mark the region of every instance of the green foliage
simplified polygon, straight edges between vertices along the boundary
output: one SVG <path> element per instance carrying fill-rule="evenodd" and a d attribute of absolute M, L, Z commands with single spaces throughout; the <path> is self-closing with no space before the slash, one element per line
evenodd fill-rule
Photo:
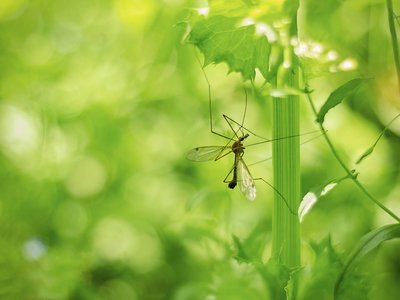
<path fill-rule="evenodd" d="M 193 17 L 191 21 L 192 27 L 186 41 L 193 44 L 204 54 L 204 64 L 207 65 L 211 63 L 227 63 L 229 72 L 240 72 L 244 80 L 254 80 L 258 69 L 266 81 L 273 81 L 283 60 L 283 47 L 279 38 L 279 32 L 275 32 L 271 25 L 275 22 L 281 22 L 287 13 L 293 13 L 293 9 L 296 7 L 296 2 L 291 1 L 287 1 L 287 5 L 281 7 L 272 1 L 267 4 L 254 1 L 240 1 L 215 0 L 210 2 L 209 12 L 206 17 Z M 273 35 L 268 38 L 268 34 Z"/>
<path fill-rule="evenodd" d="M 317 116 L 317 122 L 322 123 L 324 122 L 325 116 L 328 112 L 331 109 L 338 105 L 347 97 L 352 94 L 356 92 L 357 88 L 366 80 L 362 78 L 357 78 L 349 81 L 339 87 L 334 91 L 332 92 L 326 101 L 320 109 Z"/>
<path fill-rule="evenodd" d="M 270 50 L 270 46 L 265 36 L 257 36 L 255 33 L 255 26 L 239 26 L 241 19 L 219 15 L 197 21 L 193 27 L 188 38 L 188 42 L 192 43 L 198 47 L 203 53 L 205 58 L 205 64 L 226 62 L 229 68 L 229 72 L 238 72 L 242 73 L 244 79 L 254 79 L 255 75 L 255 69 L 258 68 L 265 78 L 268 76 L 268 70 Z"/>
<path fill-rule="evenodd" d="M 346 263 L 337 280 L 335 284 L 335 297 L 339 299 L 339 297 L 343 284 L 348 289 L 349 287 L 345 285 L 346 278 L 351 271 L 357 263 L 369 253 L 378 247 L 382 243 L 389 240 L 394 239 L 400 238 L 400 224 L 394 224 L 381 227 L 370 232 L 361 238 L 358 244 L 351 253 L 347 259 Z"/>
<path fill-rule="evenodd" d="M 375 148 L 380 140 L 388 129 L 388 128 L 396 119 L 400 117 L 400 114 L 398 114 L 389 122 L 381 132 L 375 142 L 374 142 L 372 146 L 365 150 L 361 156 L 357 159 L 356 164 L 360 164 L 363 160 L 372 154 Z"/>
<path fill-rule="evenodd" d="M 313 187 L 311 189 L 303 198 L 299 206 L 298 213 L 299 219 L 301 223 L 302 219 L 309 213 L 311 209 L 321 198 L 325 196 L 335 188 L 336 188 L 338 184 L 347 179 L 355 178 L 358 176 L 353 169 L 352 174 L 344 176 L 344 177 L 330 181 L 327 183 Z"/>
<path fill-rule="evenodd" d="M 262 262 L 262 255 L 268 240 L 261 234 L 261 229 L 266 227 L 264 226 L 266 225 L 263 221 L 256 226 L 254 228 L 246 238 L 242 240 L 238 238 L 238 237 L 234 235 L 232 236 L 234 249 L 234 258 L 238 260 L 238 262 L 252 263 L 256 264 Z"/>
<path fill-rule="evenodd" d="M 292 275 L 297 270 L 292 270 L 287 267 L 280 262 L 278 258 L 271 257 L 267 263 L 262 271 L 262 273 L 267 282 L 268 282 L 270 299 L 277 299 L 288 298 L 288 293 L 287 289 Z"/>
<path fill-rule="evenodd" d="M 301 283 L 299 299 L 322 299 L 332 299 L 335 281 L 343 265 L 341 257 L 333 247 L 330 235 L 319 242 L 311 242 L 310 245 L 313 251 L 314 261 L 311 266 L 307 266 L 301 270 L 300 279 Z M 349 283 L 350 289 L 343 295 L 344 299 L 368 299 L 369 286 L 365 285 L 366 279 L 359 275 L 353 275 Z M 360 284 L 362 282 L 365 284 Z"/>
<path fill-rule="evenodd" d="M 335 280 L 342 264 L 339 256 L 336 252 L 331 242 L 331 237 L 329 236 L 323 239 L 319 242 L 310 241 L 310 245 L 313 252 L 313 260 L 312 265 L 308 266 L 301 270 L 301 278 L 300 299 L 331 299 Z"/>

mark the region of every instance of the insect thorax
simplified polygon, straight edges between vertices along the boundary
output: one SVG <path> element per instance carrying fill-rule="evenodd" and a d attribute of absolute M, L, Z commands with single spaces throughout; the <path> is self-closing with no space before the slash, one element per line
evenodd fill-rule
<path fill-rule="evenodd" d="M 231 147 L 233 153 L 238 154 L 242 154 L 244 151 L 245 147 L 244 147 L 242 142 L 250 135 L 248 134 L 241 136 L 238 140 L 233 143 Z"/>

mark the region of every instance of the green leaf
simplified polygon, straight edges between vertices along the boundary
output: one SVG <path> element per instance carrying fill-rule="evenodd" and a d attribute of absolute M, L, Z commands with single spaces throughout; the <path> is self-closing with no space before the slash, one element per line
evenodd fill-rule
<path fill-rule="evenodd" d="M 376 146 L 382 137 L 385 132 L 386 132 L 388 128 L 396 119 L 400 117 L 400 114 L 397 114 L 385 127 L 381 132 L 376 140 L 373 145 L 364 151 L 364 152 L 359 158 L 356 162 L 356 164 L 358 164 L 360 163 L 367 157 L 371 154 L 372 154 Z"/>
<path fill-rule="evenodd" d="M 236 17 L 229 17 L 221 15 L 217 15 L 209 18 L 203 18 L 194 24 L 193 28 L 188 37 L 187 41 L 197 46 L 205 56 L 205 65 L 224 62 L 228 64 L 229 72 L 240 72 L 245 80 L 255 78 L 255 68 L 259 69 L 262 75 L 267 79 L 269 66 L 270 45 L 265 35 L 257 35 L 255 29 L 255 25 L 244 26 L 240 26 L 241 19 Z"/>
<path fill-rule="evenodd" d="M 388 240 L 396 238 L 400 238 L 400 224 L 394 224 L 390 225 L 387 225 L 370 232 L 362 237 L 358 244 L 349 256 L 342 271 L 338 277 L 335 285 L 334 294 L 335 298 L 338 296 L 343 283 L 345 278 L 356 264 L 359 260 L 375 249 L 382 243 Z"/>
<path fill-rule="evenodd" d="M 257 263 L 261 262 L 265 247 L 267 242 L 264 235 L 260 234 L 268 225 L 265 224 L 265 222 L 261 222 L 256 226 L 255 226 L 248 236 L 243 239 L 241 239 L 234 235 L 232 236 L 233 242 L 234 257 L 237 261 L 241 262 L 250 263 Z"/>
<path fill-rule="evenodd" d="M 275 258 L 271 258 L 264 267 L 261 273 L 263 277 L 268 284 L 269 287 L 270 299 L 283 299 L 287 298 L 286 290 L 285 290 L 288 285 L 291 278 L 292 270 L 287 267 L 283 265 Z"/>
<path fill-rule="evenodd" d="M 234 243 L 234 247 L 236 254 L 234 257 L 238 262 L 243 262 L 248 263 L 251 261 L 245 251 L 241 241 L 240 240 L 236 235 L 232 235 L 233 243 Z"/>
<path fill-rule="evenodd" d="M 300 274 L 301 278 L 298 299 L 332 299 L 335 281 L 343 266 L 341 255 L 339 255 L 333 246 L 330 235 L 329 235 L 319 242 L 310 241 L 309 245 L 313 251 L 315 259 L 313 260 L 312 264 L 301 270 Z M 352 275 L 347 285 L 349 289 L 345 291 L 346 293 L 342 294 L 342 299 L 361 300 L 369 299 L 368 294 L 371 286 L 368 281 L 364 276 L 356 275 Z"/>
<path fill-rule="evenodd" d="M 321 198 L 327 194 L 337 186 L 341 182 L 344 180 L 357 177 L 359 173 L 355 173 L 355 170 L 352 170 L 352 175 L 347 175 L 338 179 L 333 180 L 323 185 L 318 185 L 320 186 L 315 187 L 303 197 L 298 209 L 298 213 L 299 221 L 302 222 L 303 218 L 310 212 L 312 208 L 317 202 Z"/>
<path fill-rule="evenodd" d="M 298 299 L 329 299 L 327 295 L 331 296 L 332 294 L 335 279 L 341 268 L 342 264 L 340 257 L 336 252 L 332 244 L 330 235 L 329 235 L 320 241 L 310 241 L 309 244 L 315 258 L 311 264 L 301 271 L 301 285 Z"/>
<path fill-rule="evenodd" d="M 374 149 L 377 144 L 378 140 L 373 144 L 373 145 L 364 151 L 364 152 L 359 158 L 356 162 L 356 164 L 359 164 L 360 163 L 367 157 L 371 154 L 372 154 Z"/>
<path fill-rule="evenodd" d="M 321 125 L 324 121 L 325 116 L 329 110 L 341 103 L 343 99 L 355 92 L 356 90 L 361 84 L 364 80 L 367 80 L 364 78 L 358 78 L 351 80 L 344 84 L 338 88 L 333 92 L 330 95 L 319 111 L 317 117 L 317 122 L 321 123 Z"/>

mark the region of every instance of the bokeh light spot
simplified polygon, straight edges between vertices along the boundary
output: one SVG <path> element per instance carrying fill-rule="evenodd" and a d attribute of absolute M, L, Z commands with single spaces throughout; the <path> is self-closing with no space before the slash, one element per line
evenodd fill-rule
<path fill-rule="evenodd" d="M 46 246 L 40 239 L 36 238 L 31 238 L 24 243 L 22 251 L 25 258 L 30 261 L 34 261 L 39 259 L 47 252 L 47 248 Z"/>
<path fill-rule="evenodd" d="M 329 61 L 333 61 L 337 59 L 338 57 L 338 53 L 336 51 L 332 50 L 331 50 L 330 51 L 329 50 L 327 54 L 327 58 Z"/>
<path fill-rule="evenodd" d="M 87 214 L 83 207 L 79 203 L 72 201 L 68 201 L 60 204 L 58 208 L 57 208 L 53 217 L 54 226 L 57 232 L 61 235 L 65 237 L 74 237 L 79 235 L 85 229 L 87 224 L 88 218 Z"/>
<path fill-rule="evenodd" d="M 92 196 L 98 193 L 103 189 L 107 176 L 106 171 L 103 165 L 97 160 L 93 158 L 89 157 L 83 157 L 76 162 L 67 176 L 65 183 L 66 187 L 70 194 L 78 198 L 80 198 Z"/>
<path fill-rule="evenodd" d="M 4 151 L 11 157 L 16 158 L 27 155 L 36 150 L 38 146 L 40 134 L 39 133 L 40 126 L 38 121 L 34 116 L 15 106 L 8 105 L 6 106 L 0 107 L 0 142 L 2 145 Z"/>
<path fill-rule="evenodd" d="M 349 59 L 351 58 L 343 60 L 340 64 L 339 63 L 338 69 L 343 71 L 347 71 L 356 69 L 358 65 L 357 62 L 353 59 Z"/>
<path fill-rule="evenodd" d="M 197 9 L 197 13 L 200 15 L 207 16 L 209 13 L 209 7 L 202 7 Z"/>
<path fill-rule="evenodd" d="M 122 260 L 127 261 L 137 272 L 147 272 L 157 267 L 161 261 L 160 258 L 161 254 L 159 241 L 153 234 L 134 227 L 126 221 L 121 219 L 109 217 L 100 221 L 95 228 L 93 235 L 93 246 L 99 256 L 109 260 Z"/>

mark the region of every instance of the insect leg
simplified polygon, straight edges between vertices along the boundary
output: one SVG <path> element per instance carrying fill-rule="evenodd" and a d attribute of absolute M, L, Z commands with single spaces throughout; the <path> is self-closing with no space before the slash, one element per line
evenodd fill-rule
<path fill-rule="evenodd" d="M 213 127 L 212 105 L 212 102 L 211 85 L 209 81 L 208 77 L 204 69 L 201 64 L 199 57 L 195 53 L 196 58 L 199 63 L 206 82 L 208 87 L 209 108 L 209 121 L 210 129 L 211 133 L 219 136 L 226 139 L 232 140 L 232 138 L 230 138 L 221 133 L 215 131 Z"/>
<path fill-rule="evenodd" d="M 292 208 L 289 205 L 287 200 L 278 189 L 277 189 L 271 184 L 262 178 L 260 177 L 258 178 L 253 178 L 253 180 L 260 180 L 262 181 L 274 190 L 280 197 L 284 202 L 288 209 L 289 209 L 290 213 L 296 216 L 298 215 L 296 211 L 295 213 Z"/>

